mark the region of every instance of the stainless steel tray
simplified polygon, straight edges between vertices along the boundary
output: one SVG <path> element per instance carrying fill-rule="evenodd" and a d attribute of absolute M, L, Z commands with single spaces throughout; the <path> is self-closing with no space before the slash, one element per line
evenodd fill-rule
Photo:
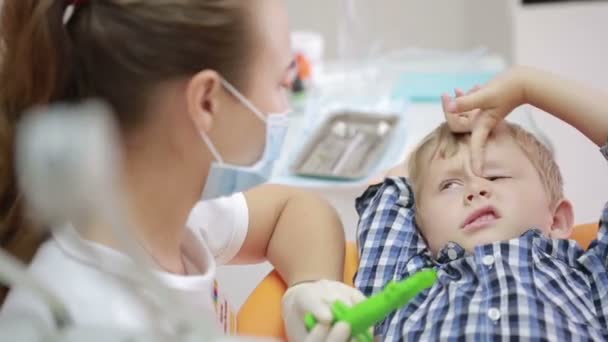
<path fill-rule="evenodd" d="M 372 168 L 377 163 L 387 147 L 389 141 L 400 119 L 398 115 L 391 115 L 346 111 L 335 113 L 329 117 L 305 145 L 291 167 L 291 171 L 296 175 L 309 177 L 339 179 L 358 179 L 367 176 Z"/>

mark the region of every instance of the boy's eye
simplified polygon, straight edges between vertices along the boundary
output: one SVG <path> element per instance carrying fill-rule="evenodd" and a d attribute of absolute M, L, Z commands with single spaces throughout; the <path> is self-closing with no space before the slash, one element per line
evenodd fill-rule
<path fill-rule="evenodd" d="M 446 190 L 449 189 L 454 188 L 460 185 L 458 181 L 456 180 L 449 180 L 442 182 L 440 186 L 440 191 Z"/>
<path fill-rule="evenodd" d="M 512 177 L 504 176 L 489 176 L 487 177 L 486 178 L 486 179 L 493 182 L 499 180 L 508 179 Z"/>

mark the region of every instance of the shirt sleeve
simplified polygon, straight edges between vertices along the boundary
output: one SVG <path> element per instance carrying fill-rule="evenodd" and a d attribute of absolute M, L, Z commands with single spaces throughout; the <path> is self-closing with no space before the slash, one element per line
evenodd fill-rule
<path fill-rule="evenodd" d="M 402 280 L 409 273 L 406 268 L 413 265 L 409 262 L 412 258 L 423 253 L 427 250 L 426 244 L 416 229 L 413 191 L 406 178 L 386 178 L 383 183 L 372 186 L 356 201 L 356 208 L 360 218 L 357 233 L 357 241 L 360 258 L 360 264 L 355 280 L 355 286 L 367 296 L 371 295 L 383 289 L 390 280 Z"/>
<path fill-rule="evenodd" d="M 597 254 L 604 263 L 604 267 L 608 268 L 608 203 L 606 203 L 603 210 L 598 224 L 599 228 L 597 238 L 593 241 L 592 241 L 587 250 L 587 253 L 591 252 Z M 600 148 L 600 151 L 606 160 L 608 160 L 608 142 Z"/>
<path fill-rule="evenodd" d="M 219 265 L 227 264 L 236 256 L 243 245 L 248 232 L 249 220 L 249 212 L 244 194 L 238 193 L 229 197 L 225 197 L 212 200 L 198 202 L 190 213 L 187 223 L 187 227 L 199 238 L 207 244 Z"/>

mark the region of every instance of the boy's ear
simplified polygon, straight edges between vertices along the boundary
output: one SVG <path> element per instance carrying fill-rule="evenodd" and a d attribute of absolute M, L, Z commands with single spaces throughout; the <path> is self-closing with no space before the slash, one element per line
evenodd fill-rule
<path fill-rule="evenodd" d="M 573 224 L 574 218 L 573 207 L 570 201 L 562 199 L 555 208 L 553 216 L 553 222 L 551 226 L 550 235 L 551 238 L 560 239 L 565 239 L 569 238 L 573 230 Z"/>

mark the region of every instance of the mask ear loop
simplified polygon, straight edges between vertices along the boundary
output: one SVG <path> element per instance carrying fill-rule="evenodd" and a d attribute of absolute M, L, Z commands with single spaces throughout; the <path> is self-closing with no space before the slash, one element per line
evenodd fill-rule
<path fill-rule="evenodd" d="M 207 146 L 209 150 L 217 162 L 221 164 L 224 164 L 224 162 L 218 151 L 213 144 L 208 136 L 205 132 L 200 132 L 200 135 L 203 140 Z"/>
<path fill-rule="evenodd" d="M 239 100 L 250 110 L 259 118 L 264 122 L 266 122 L 265 116 L 249 101 L 235 88 L 229 83 L 225 79 L 221 78 L 221 82 L 224 87 L 234 96 Z M 200 132 L 201 137 L 207 146 L 209 150 L 217 162 L 221 164 L 225 164 L 221 156 L 208 136 L 205 132 Z"/>
<path fill-rule="evenodd" d="M 245 106 L 250 110 L 259 118 L 264 122 L 266 122 L 266 116 L 262 113 L 244 96 L 234 87 L 224 79 L 222 77 L 221 81 L 223 86 Z"/>

